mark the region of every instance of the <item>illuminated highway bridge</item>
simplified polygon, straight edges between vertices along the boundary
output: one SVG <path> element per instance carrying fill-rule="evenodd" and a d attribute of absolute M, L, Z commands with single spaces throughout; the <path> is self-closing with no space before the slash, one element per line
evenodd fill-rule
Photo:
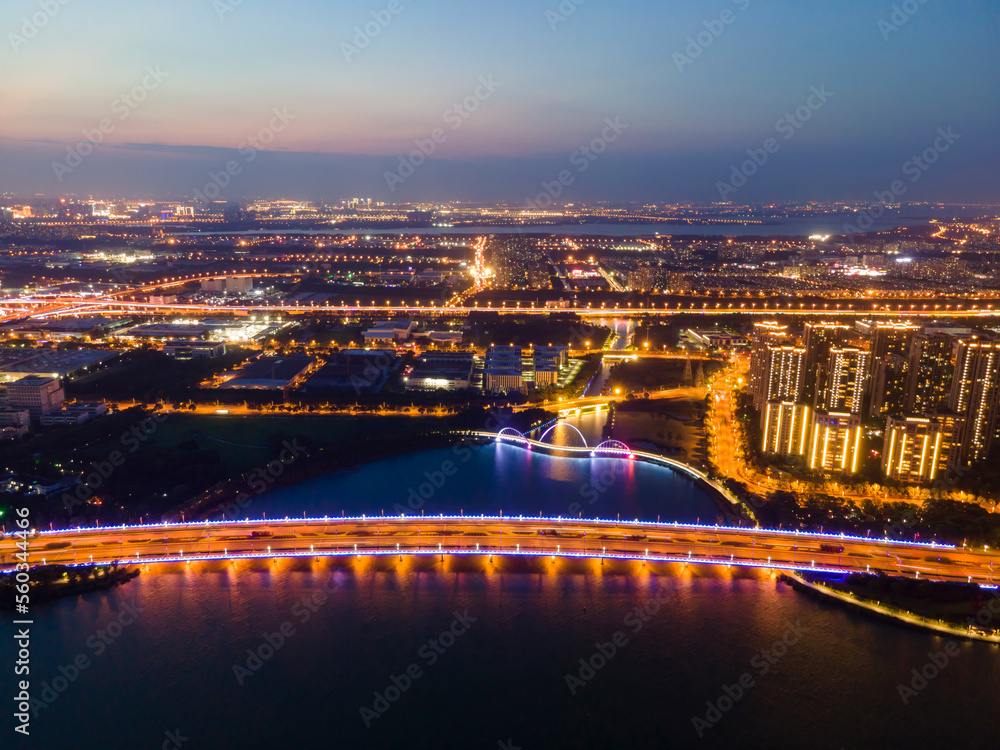
<path fill-rule="evenodd" d="M 765 568 L 779 571 L 878 572 L 932 580 L 964 581 L 993 586 L 996 553 L 932 543 L 727 526 L 560 517 L 443 515 L 439 516 L 376 516 L 193 522 L 172 524 L 106 526 L 30 533 L 27 545 L 29 565 L 56 564 L 83 565 L 115 562 L 183 566 L 201 562 L 255 560 L 274 558 L 320 558 L 364 556 L 479 556 L 484 562 L 500 555 L 547 559 L 549 564 L 572 558 L 629 565 L 712 565 Z M 0 541 L 3 570 L 12 570 L 19 550 L 19 538 L 7 532 Z"/>
<path fill-rule="evenodd" d="M 26 540 L 9 532 L 0 537 L 0 570 L 12 570 L 26 552 L 29 566 L 52 564 L 85 565 L 117 562 L 150 565 L 188 565 L 201 562 L 231 562 L 285 558 L 339 558 L 359 556 L 456 556 L 548 558 L 550 564 L 571 558 L 631 565 L 707 565 L 763 568 L 782 571 L 877 572 L 923 579 L 972 582 L 993 588 L 997 552 L 936 543 L 757 528 L 636 520 L 461 514 L 457 516 L 375 516 L 234 520 L 91 527 L 49 531 L 30 530 Z M 561 456 L 623 461 L 644 461 L 674 468 L 724 494 L 724 490 L 696 469 L 668 458 L 633 450 L 620 441 L 608 440 L 594 447 L 583 447 L 559 446 L 529 438 L 508 427 L 498 433 L 473 432 L 465 434 Z"/>

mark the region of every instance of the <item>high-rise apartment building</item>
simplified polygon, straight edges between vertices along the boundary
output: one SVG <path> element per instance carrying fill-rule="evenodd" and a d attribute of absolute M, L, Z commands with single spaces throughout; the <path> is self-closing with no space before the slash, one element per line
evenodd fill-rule
<path fill-rule="evenodd" d="M 536 239 L 516 235 L 495 235 L 490 238 L 487 247 L 490 266 L 494 273 L 494 285 L 500 288 L 528 287 L 542 280 L 539 271 L 544 268 L 545 284 L 548 285 L 548 268 L 546 259 Z"/>
<path fill-rule="evenodd" d="M 763 410 L 765 404 L 773 397 L 769 395 L 771 363 L 771 350 L 775 347 L 781 346 L 792 341 L 792 337 L 786 325 L 771 321 L 767 322 L 755 323 L 750 336 L 750 355 L 749 386 L 755 409 Z"/>
<path fill-rule="evenodd" d="M 765 406 L 763 417 L 763 452 L 787 455 L 805 455 L 811 428 L 811 411 L 808 405 L 793 402 L 776 400 L 768 402 Z"/>
<path fill-rule="evenodd" d="M 856 326 L 857 330 L 870 341 L 870 351 L 873 361 L 890 354 L 896 354 L 902 356 L 908 356 L 913 336 L 922 332 L 921 326 L 908 322 L 870 321 L 861 321 Z"/>
<path fill-rule="evenodd" d="M 804 327 L 803 344 L 806 351 L 806 361 L 805 366 L 807 375 L 804 387 L 804 399 L 811 404 L 820 396 L 819 392 L 827 378 L 831 350 L 846 345 L 851 334 L 851 328 L 847 325 L 823 322 L 807 322 Z"/>
<path fill-rule="evenodd" d="M 821 371 L 824 376 L 817 393 L 817 408 L 832 412 L 847 412 L 851 414 L 861 414 L 864 406 L 864 398 L 867 386 L 869 369 L 869 353 L 860 349 L 832 347 L 827 357 L 825 372 Z"/>
<path fill-rule="evenodd" d="M 950 463 L 956 462 L 960 446 L 958 438 L 961 431 L 962 419 L 953 415 L 940 415 L 935 417 L 906 416 L 888 416 L 881 464 L 884 475 L 891 479 L 907 482 L 928 482 L 944 476 Z"/>
<path fill-rule="evenodd" d="M 958 339 L 955 366 L 949 403 L 950 411 L 964 419 L 961 441 L 960 461 L 967 465 L 983 461 L 998 442 L 998 400 L 1000 393 L 1000 339 L 989 337 L 971 336 Z"/>
<path fill-rule="evenodd" d="M 860 458 L 862 437 L 860 415 L 843 412 L 824 412 L 816 411 L 813 416 L 811 437 L 807 455 L 809 468 L 827 471 L 838 471 L 852 474 L 858 471 Z"/>
<path fill-rule="evenodd" d="M 870 384 L 870 415 L 881 416 L 887 414 L 902 414 L 906 409 L 908 384 L 910 379 L 910 358 L 894 353 L 881 355 L 875 362 L 872 369 L 873 373 Z"/>
<path fill-rule="evenodd" d="M 944 332 L 924 332 L 913 335 L 908 355 L 909 363 L 909 375 L 904 412 L 920 415 L 928 415 L 946 407 L 950 397 L 955 366 L 956 338 Z"/>
<path fill-rule="evenodd" d="M 799 347 L 789 346 L 781 346 L 770 349 L 768 375 L 762 386 L 762 395 L 765 402 L 775 399 L 797 401 L 801 399 L 806 378 L 805 363 L 805 350 Z"/>

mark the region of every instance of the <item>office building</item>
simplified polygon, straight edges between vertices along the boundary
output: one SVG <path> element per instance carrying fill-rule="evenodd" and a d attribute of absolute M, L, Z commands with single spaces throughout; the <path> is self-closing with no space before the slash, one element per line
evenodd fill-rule
<path fill-rule="evenodd" d="M 487 351 L 484 368 L 483 387 L 485 391 L 498 392 L 510 392 L 523 390 L 524 384 L 524 378 L 521 347 L 513 345 L 493 345 Z"/>
<path fill-rule="evenodd" d="M 65 393 L 58 378 L 34 375 L 30 375 L 7 385 L 6 393 L 9 406 L 15 409 L 27 410 L 33 420 L 39 420 L 42 415 L 61 409 L 65 400 Z"/>
<path fill-rule="evenodd" d="M 555 365 L 557 369 L 562 369 L 567 366 L 569 349 L 567 346 L 556 346 L 549 345 L 534 347 L 532 355 L 536 366 L 542 362 L 547 362 Z"/>

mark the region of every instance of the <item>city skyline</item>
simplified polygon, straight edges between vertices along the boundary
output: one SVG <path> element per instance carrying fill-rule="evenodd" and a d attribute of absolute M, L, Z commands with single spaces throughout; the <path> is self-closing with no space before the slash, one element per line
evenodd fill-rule
<path fill-rule="evenodd" d="M 11 0 L 0 8 L 0 604 L 0 685 L 9 709 L 2 733 L 30 749 L 349 748 L 353 750 L 645 750 L 649 748 L 938 748 L 995 746 L 991 690 L 1000 671 L 1000 105 L 1000 4 L 995 0 L 690 0 L 681 4 L 642 0 L 178 0 L 163 5 L 112 0 Z"/>

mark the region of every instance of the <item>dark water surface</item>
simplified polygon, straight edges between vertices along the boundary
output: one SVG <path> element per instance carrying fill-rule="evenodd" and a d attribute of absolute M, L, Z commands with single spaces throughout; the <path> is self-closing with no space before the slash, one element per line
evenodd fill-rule
<path fill-rule="evenodd" d="M 392 557 L 388 558 L 189 565 L 151 570 L 122 588 L 36 608 L 33 635 L 33 693 L 52 700 L 33 722 L 30 741 L 13 734 L 10 698 L 0 747 L 161 749 L 179 729 L 184 748 L 641 748 L 900 748 L 995 747 L 995 715 L 1000 703 L 1000 649 L 962 642 L 944 667 L 904 704 L 897 688 L 946 646 L 946 639 L 881 623 L 796 593 L 764 572 L 584 562 Z M 502 501 L 506 512 L 560 512 L 611 463 L 552 459 L 511 447 L 478 449 L 425 503 L 425 512 L 491 512 Z M 250 510 L 279 514 L 368 511 L 400 501 L 450 457 L 450 449 L 399 457 L 262 496 Z M 670 470 L 632 465 L 611 474 L 616 478 L 585 514 L 666 515 L 685 521 L 715 509 L 713 501 Z M 5 644 L 0 681 L 5 696 L 13 696 L 12 648 Z M 0 634 L 10 645 L 14 628 L 6 616 Z M 88 665 L 74 675 L 70 666 L 82 656 Z M 47 694 L 43 682 L 63 690 Z"/>

